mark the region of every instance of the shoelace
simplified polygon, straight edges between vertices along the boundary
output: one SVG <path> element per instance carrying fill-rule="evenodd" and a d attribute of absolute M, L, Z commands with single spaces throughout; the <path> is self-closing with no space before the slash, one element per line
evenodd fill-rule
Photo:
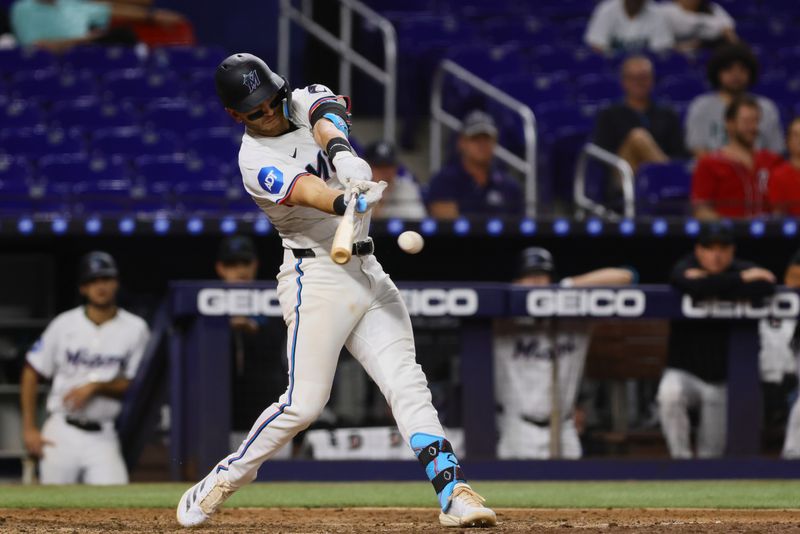
<path fill-rule="evenodd" d="M 471 487 L 464 485 L 465 486 L 460 486 L 454 489 L 453 498 L 461 498 L 468 504 L 475 507 L 482 507 L 485 499 L 474 491 Z"/>
<path fill-rule="evenodd" d="M 233 488 L 224 486 L 218 483 L 199 504 L 200 507 L 206 515 L 210 515 L 214 513 L 221 504 L 225 502 L 236 490 Z"/>

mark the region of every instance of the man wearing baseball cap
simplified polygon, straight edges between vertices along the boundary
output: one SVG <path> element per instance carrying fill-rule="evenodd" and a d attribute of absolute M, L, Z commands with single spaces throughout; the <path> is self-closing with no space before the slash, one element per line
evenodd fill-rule
<path fill-rule="evenodd" d="M 40 338 L 29 350 L 21 379 L 21 400 L 24 445 L 29 455 L 39 460 L 40 481 L 44 484 L 124 484 L 129 481 L 114 423 L 121 410 L 121 400 L 135 375 L 149 339 L 149 331 L 143 319 L 117 307 L 118 271 L 114 258 L 106 252 L 94 251 L 81 258 L 78 280 L 81 295 L 86 303 L 60 314 L 50 323 Z M 52 381 L 47 401 L 48 418 L 40 430 L 37 424 L 37 387 L 40 379 Z"/>
<path fill-rule="evenodd" d="M 524 194 L 518 182 L 498 168 L 494 159 L 494 152 L 497 144 L 498 130 L 492 117 L 484 111 L 476 110 L 471 112 L 463 119 L 457 146 L 458 157 L 431 178 L 427 201 L 430 214 L 435 218 L 454 219 L 461 215 L 501 215 L 518 216 L 524 214 Z"/>
<path fill-rule="evenodd" d="M 694 456 L 690 442 L 690 424 L 688 410 L 695 407 L 701 411 L 697 438 L 697 456 L 701 458 L 719 457 L 724 453 L 726 438 L 727 400 L 727 357 L 731 323 L 724 320 L 672 320 L 670 331 L 667 366 L 660 381 L 657 398 L 662 429 L 672 458 L 690 458 Z M 695 300 L 717 299 L 759 301 L 775 292 L 775 275 L 749 261 L 736 259 L 733 231 L 729 224 L 723 221 L 710 223 L 701 229 L 693 252 L 685 256 L 674 266 L 670 280 L 673 286 Z"/>
<path fill-rule="evenodd" d="M 392 144 L 386 141 L 379 141 L 368 146 L 363 155 L 372 170 L 373 182 L 385 181 L 388 185 L 381 200 L 373 210 L 373 217 L 380 218 L 398 218 L 410 220 L 418 220 L 426 217 L 426 211 L 421 198 L 420 190 L 413 176 L 405 169 L 401 167 L 398 161 L 395 148 Z"/>

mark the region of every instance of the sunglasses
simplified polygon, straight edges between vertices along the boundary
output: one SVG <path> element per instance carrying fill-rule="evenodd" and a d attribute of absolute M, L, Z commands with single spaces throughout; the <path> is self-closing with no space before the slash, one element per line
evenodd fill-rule
<path fill-rule="evenodd" d="M 269 107 L 273 109 L 277 108 L 280 106 L 284 99 L 286 99 L 288 95 L 288 84 L 285 83 L 283 87 L 279 90 L 270 102 Z M 256 120 L 260 118 L 265 114 L 263 110 L 259 109 L 251 113 L 245 117 L 249 120 Z"/>

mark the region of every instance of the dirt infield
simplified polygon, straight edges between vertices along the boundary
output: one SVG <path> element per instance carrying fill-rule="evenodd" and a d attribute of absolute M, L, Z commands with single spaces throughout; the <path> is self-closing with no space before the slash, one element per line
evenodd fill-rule
<path fill-rule="evenodd" d="M 783 510 L 683 510 L 623 509 L 579 510 L 503 509 L 498 511 L 499 524 L 494 532 L 567 532 L 569 528 L 582 532 L 613 533 L 619 532 L 676 533 L 800 533 L 800 512 Z M 211 523 L 190 532 L 250 533 L 255 532 L 285 533 L 387 533 L 454 532 L 439 526 L 434 509 L 386 509 L 368 508 L 346 509 L 292 509 L 224 509 Z M 0 509 L 0 533 L 95 533 L 118 532 L 148 533 L 157 532 L 188 532 L 178 527 L 172 509 Z"/>

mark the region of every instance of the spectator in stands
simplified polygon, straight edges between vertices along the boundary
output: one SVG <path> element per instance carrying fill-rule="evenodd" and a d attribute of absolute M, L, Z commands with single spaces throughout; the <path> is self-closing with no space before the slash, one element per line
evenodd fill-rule
<path fill-rule="evenodd" d="M 369 164 L 372 170 L 373 180 L 377 181 L 384 180 L 388 185 L 379 204 L 373 208 L 373 218 L 398 218 L 416 220 L 424 218 L 426 213 L 418 186 L 409 172 L 399 168 L 394 146 L 390 142 L 382 141 L 369 145 L 364 152 L 364 158 Z"/>
<path fill-rule="evenodd" d="M 668 27 L 659 5 L 650 0 L 605 0 L 596 6 L 588 24 L 584 37 L 585 43 L 599 53 L 608 54 L 623 52 L 637 52 L 647 50 L 659 52 L 671 49 L 674 45 L 674 38 Z"/>
<path fill-rule="evenodd" d="M 12 28 L 20 46 L 34 46 L 56 52 L 63 52 L 76 45 L 92 43 L 103 43 L 133 44 L 137 39 L 130 30 L 110 28 L 110 23 L 112 18 L 119 22 L 140 22 L 149 21 L 164 25 L 176 24 L 185 20 L 178 13 L 164 9 L 155 9 L 134 3 L 122 2 L 105 3 L 88 0 L 16 0 L 11 7 L 10 15 Z"/>
<path fill-rule="evenodd" d="M 796 117 L 789 125 L 786 142 L 789 160 L 774 171 L 768 183 L 768 199 L 773 212 L 780 215 L 800 216 L 800 117 Z"/>
<path fill-rule="evenodd" d="M 713 54 L 707 65 L 707 77 L 715 91 L 697 96 L 690 104 L 686 118 L 686 145 L 693 154 L 698 157 L 722 147 L 728 141 L 724 115 L 726 107 L 736 98 L 746 94 L 756 81 L 758 73 L 758 63 L 756 58 L 746 45 L 739 43 L 719 47 Z M 782 126 L 777 108 L 771 100 L 760 96 L 756 98 L 761 111 L 756 147 L 770 150 L 776 153 L 782 153 L 785 149 Z"/>
<path fill-rule="evenodd" d="M 725 112 L 728 143 L 717 151 L 700 158 L 693 174 L 691 197 L 695 216 L 699 219 L 715 219 L 721 217 L 749 217 L 763 214 L 768 211 L 767 188 L 771 175 L 783 160 L 777 155 L 767 150 L 756 150 L 756 143 L 761 112 L 758 102 L 752 97 L 745 95 L 736 99 L 729 104 Z"/>
<path fill-rule="evenodd" d="M 494 153 L 497 142 L 498 130 L 492 117 L 483 111 L 476 110 L 469 113 L 463 121 L 457 147 L 459 159 L 440 170 L 430 181 L 428 194 L 429 212 L 435 218 L 452 219 L 462 215 L 522 215 L 524 211 L 524 194 L 517 181 L 498 169 L 494 163 Z"/>
<path fill-rule="evenodd" d="M 232 376 L 232 415 L 233 431 L 247 431 L 266 405 L 286 391 L 287 375 L 285 351 L 285 327 L 280 317 L 270 318 L 262 316 L 235 316 L 230 318 L 231 332 Z M 226 238 L 220 243 L 215 268 L 220 279 L 230 284 L 252 283 L 256 280 L 259 264 L 254 242 L 247 236 L 233 235 Z"/>
<path fill-rule="evenodd" d="M 689 409 L 700 408 L 700 417 L 697 438 L 697 456 L 703 458 L 718 457 L 723 454 L 726 441 L 727 392 L 726 388 L 729 339 L 732 322 L 720 320 L 675 320 L 671 321 L 667 365 L 659 385 L 657 396 L 662 430 L 673 458 L 691 458 Z M 732 230 L 725 224 L 714 222 L 702 228 L 693 252 L 680 260 L 673 268 L 670 281 L 674 287 L 694 299 L 760 300 L 775 292 L 775 278 L 772 273 L 748 261 L 736 259 Z"/>
<path fill-rule="evenodd" d="M 676 48 L 681 51 L 689 52 L 704 47 L 713 47 L 726 42 L 737 42 L 738 38 L 735 31 L 735 23 L 733 19 L 718 3 L 707 0 L 675 0 L 671 2 L 662 4 L 662 11 L 676 42 Z"/>
<path fill-rule="evenodd" d="M 494 369 L 495 397 L 499 412 L 497 417 L 499 436 L 497 454 L 500 459 L 537 459 L 560 458 L 577 459 L 583 455 L 579 436 L 582 426 L 583 413 L 577 405 L 579 390 L 591 337 L 592 324 L 586 320 L 521 319 L 496 319 L 494 331 Z M 557 281 L 554 261 L 550 251 L 539 247 L 529 247 L 522 251 L 519 268 L 514 284 L 532 288 L 558 283 L 563 287 L 619 286 L 634 283 L 638 275 L 629 268 L 603 268 Z M 551 445 L 551 424 L 560 420 L 560 443 L 557 451 Z M 553 414 L 553 396 L 558 398 L 557 413 Z"/>
<path fill-rule="evenodd" d="M 670 108 L 653 101 L 654 72 L 652 63 L 647 57 L 636 55 L 625 60 L 621 68 L 621 84 L 625 94 L 624 101 L 605 108 L 598 115 L 593 136 L 594 143 L 605 149 L 617 154 L 628 162 L 635 172 L 642 163 L 666 162 L 673 158 L 681 158 L 687 155 L 684 145 L 682 129 L 679 116 Z"/>

